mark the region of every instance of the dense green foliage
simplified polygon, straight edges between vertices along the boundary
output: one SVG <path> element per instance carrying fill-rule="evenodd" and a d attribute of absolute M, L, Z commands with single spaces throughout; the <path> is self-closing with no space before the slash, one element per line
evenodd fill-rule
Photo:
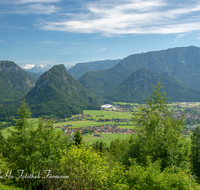
<path fill-rule="evenodd" d="M 59 160 L 61 156 L 62 151 L 67 149 L 70 144 L 68 137 L 64 136 L 62 132 L 55 132 L 55 129 L 53 128 L 52 121 L 48 121 L 44 124 L 42 119 L 40 119 L 38 126 L 36 130 L 34 130 L 28 120 L 31 114 L 24 100 L 18 111 L 18 119 L 16 119 L 15 130 L 10 132 L 12 133 L 5 142 L 1 137 L 0 141 L 3 142 L 3 146 L 0 150 L 2 150 L 4 160 L 2 160 L 1 167 L 3 166 L 5 177 L 5 168 L 8 172 L 12 170 L 12 176 L 16 176 L 14 178 L 8 177 L 2 181 L 8 184 L 14 184 L 25 189 L 31 189 L 35 187 L 40 187 L 45 186 L 48 190 L 51 185 L 46 179 L 40 178 L 42 179 L 26 178 L 25 175 L 29 176 L 33 172 L 35 177 L 37 175 L 42 176 L 46 176 L 45 170 L 56 170 L 56 168 L 59 164 Z M 19 177 L 23 175 L 25 177 Z"/>
<path fill-rule="evenodd" d="M 191 150 L 192 154 L 191 158 L 192 168 L 193 173 L 200 179 L 200 127 L 197 127 L 194 131 L 191 137 L 191 141 L 192 145 Z"/>
<path fill-rule="evenodd" d="M 134 102 L 145 103 L 144 97 L 145 98 L 149 97 L 147 96 L 152 93 L 153 89 L 152 85 L 158 83 L 158 82 L 160 78 L 162 82 L 164 87 L 162 90 L 166 92 L 167 98 L 169 98 L 169 96 L 171 101 L 179 102 L 177 101 L 191 102 L 200 101 L 200 90 L 192 88 L 186 85 L 181 81 L 172 76 L 165 72 L 166 73 L 159 73 L 151 71 L 150 70 L 145 68 L 142 68 L 136 71 L 135 71 L 125 79 L 124 78 L 123 82 L 113 89 L 107 93 L 104 97 L 105 98 L 112 101 L 119 102 L 119 101 L 124 102 Z"/>
<path fill-rule="evenodd" d="M 173 111 L 169 109 L 165 93 L 161 91 L 162 87 L 159 81 L 158 86 L 154 86 L 153 92 L 151 96 L 149 97 L 145 107 L 140 107 L 138 112 L 133 113 L 133 117 L 134 121 L 139 125 L 138 130 L 137 137 L 134 143 L 130 146 L 130 150 L 128 152 L 128 157 L 137 158 L 137 162 L 141 164 L 146 165 L 148 156 L 150 156 L 154 162 L 155 161 L 160 160 L 162 169 L 172 166 L 184 169 L 188 169 L 190 164 L 189 165 L 190 146 L 188 141 L 182 135 L 184 127 L 184 122 L 183 117 L 179 120 L 173 118 Z"/>
<path fill-rule="evenodd" d="M 23 96 L 27 92 L 35 85 L 35 80 L 28 74 L 24 71 L 17 65 L 13 62 L 9 61 L 0 61 L 0 102 L 6 101 L 10 101 L 17 100 Z"/>
<path fill-rule="evenodd" d="M 93 92 L 97 94 L 103 94 L 109 91 L 115 87 L 119 84 L 128 76 L 135 71 L 141 68 L 147 68 L 153 71 L 160 72 L 166 72 L 170 74 L 183 82 L 187 85 L 196 88 L 200 89 L 200 48 L 192 46 L 188 47 L 182 48 L 175 48 L 166 50 L 137 54 L 131 55 L 127 57 L 122 60 L 116 65 L 114 67 L 104 71 L 93 71 L 85 73 L 79 80 L 86 87 Z"/>
<path fill-rule="evenodd" d="M 114 66 L 118 63 L 119 63 L 120 60 L 105 60 L 101 61 L 98 61 L 82 63 L 78 63 L 73 67 L 68 70 L 68 71 L 74 78 L 78 80 L 83 74 L 89 71 L 93 71 L 104 70 L 108 69 Z"/>
<path fill-rule="evenodd" d="M 27 102 L 31 108 L 34 117 L 36 117 L 48 115 L 52 115 L 63 118 L 65 117 L 69 117 L 74 114 L 81 113 L 85 109 L 99 109 L 102 102 L 101 98 L 92 93 L 76 80 L 69 74 L 63 65 L 56 65 L 42 75 L 37 82 L 34 88 L 28 93 L 26 98 Z"/>

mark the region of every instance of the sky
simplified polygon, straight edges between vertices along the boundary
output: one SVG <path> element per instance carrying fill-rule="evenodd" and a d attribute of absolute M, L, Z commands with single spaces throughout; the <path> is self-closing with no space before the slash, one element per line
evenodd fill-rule
<path fill-rule="evenodd" d="M 25 63 L 30 64 L 47 64 L 54 65 L 58 64 L 75 65 L 76 63 L 110 59 L 122 59 L 132 54 L 142 53 L 152 51 L 162 50 L 177 47 L 195 46 L 200 47 L 200 0 L 136 0 L 72 0 L 0 0 L 0 60 L 6 60 L 13 61 L 20 66 Z"/>

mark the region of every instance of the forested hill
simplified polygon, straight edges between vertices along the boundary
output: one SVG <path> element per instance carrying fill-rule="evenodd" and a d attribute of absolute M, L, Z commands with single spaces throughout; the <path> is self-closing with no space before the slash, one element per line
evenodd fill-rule
<path fill-rule="evenodd" d="M 186 85 L 181 81 L 179 80 L 167 73 L 161 73 L 155 72 L 145 68 L 142 68 L 134 72 L 125 79 L 124 78 L 123 82 L 116 87 L 105 95 L 105 98 L 109 100 L 119 102 L 119 101 L 128 102 L 137 102 L 142 103 L 146 102 L 143 98 L 148 98 L 149 94 L 151 94 L 153 90 L 153 84 L 157 86 L 159 79 L 161 79 L 162 85 L 165 87 L 161 90 L 165 92 L 166 92 L 166 97 L 171 99 L 169 100 L 172 101 L 184 101 L 189 102 L 200 101 L 200 91 L 199 89 L 195 89 Z"/>
<path fill-rule="evenodd" d="M 167 72 L 173 76 L 180 80 L 189 86 L 200 89 L 200 48 L 198 47 L 191 46 L 189 47 L 173 48 L 168 50 L 156 51 L 138 54 L 131 55 L 127 57 L 122 60 L 115 66 L 107 70 L 101 71 L 93 71 L 85 73 L 79 80 L 83 85 L 93 92 L 97 94 L 103 94 L 108 91 L 115 87 L 119 84 L 128 76 L 135 71 L 141 68 L 147 68 L 153 71 L 160 72 Z"/>
<path fill-rule="evenodd" d="M 35 80 L 28 74 L 24 71 L 17 65 L 14 62 L 10 61 L 0 61 L 0 100 L 1 102 L 6 101 L 12 101 L 20 99 L 22 96 L 32 88 L 33 88 L 35 84 Z"/>
<path fill-rule="evenodd" d="M 85 109 L 99 109 L 102 103 L 101 98 L 92 93 L 87 89 L 79 82 L 70 75 L 67 71 L 64 65 L 56 65 L 42 75 L 41 75 L 36 84 L 34 88 L 27 94 L 26 99 L 27 102 L 31 108 L 34 116 L 35 117 L 47 115 L 53 115 L 61 117 L 68 117 L 74 114 L 81 113 Z"/>
<path fill-rule="evenodd" d="M 93 71 L 104 70 L 108 69 L 114 66 L 118 63 L 119 63 L 120 59 L 116 60 L 109 60 L 95 61 L 83 63 L 78 63 L 73 67 L 68 70 L 68 71 L 75 79 L 79 79 L 83 74 L 89 71 Z"/>

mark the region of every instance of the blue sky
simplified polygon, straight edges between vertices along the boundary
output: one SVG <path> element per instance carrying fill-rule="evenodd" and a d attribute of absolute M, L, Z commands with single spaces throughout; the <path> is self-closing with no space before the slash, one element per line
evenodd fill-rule
<path fill-rule="evenodd" d="M 74 65 L 75 63 L 109 59 L 121 59 L 126 57 L 131 54 L 166 49 L 176 47 L 183 47 L 192 45 L 196 46 L 200 46 L 200 1 L 196 0 L 166 0 L 110 0 L 108 1 L 102 0 L 5 0 L 0 0 L 0 60 L 8 60 L 13 61 L 19 65 L 24 63 L 33 64 L 57 64 Z"/>

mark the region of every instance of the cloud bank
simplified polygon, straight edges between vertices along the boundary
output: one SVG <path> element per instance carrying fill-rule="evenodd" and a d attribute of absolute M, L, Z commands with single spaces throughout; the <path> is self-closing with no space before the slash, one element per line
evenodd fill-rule
<path fill-rule="evenodd" d="M 40 20 L 38 27 L 43 30 L 48 30 L 69 32 L 82 33 L 99 33 L 105 36 L 119 35 L 124 34 L 179 34 L 194 31 L 200 30 L 200 3 L 197 1 L 178 2 L 161 0 L 123 0 L 121 1 L 109 1 L 109 3 L 105 1 L 99 1 L 95 3 L 89 3 L 82 5 L 82 9 L 86 10 L 84 13 L 82 12 L 74 14 L 66 11 L 65 14 L 71 15 L 66 18 L 63 17 L 56 21 L 46 20 Z"/>

